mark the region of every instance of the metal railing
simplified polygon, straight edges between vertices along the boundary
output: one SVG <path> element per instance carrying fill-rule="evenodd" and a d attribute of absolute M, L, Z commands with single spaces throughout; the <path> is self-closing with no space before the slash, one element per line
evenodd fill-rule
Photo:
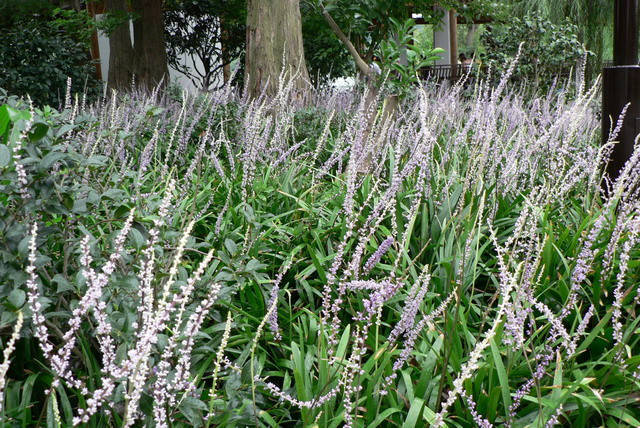
<path fill-rule="evenodd" d="M 442 80 L 451 80 L 452 74 L 452 66 L 448 64 L 442 65 L 434 65 L 425 67 L 420 70 L 420 77 L 424 80 L 433 80 L 437 81 Z M 472 77 L 477 75 L 478 67 L 480 67 L 481 76 L 487 71 L 485 64 L 475 64 L 467 65 L 457 64 L 456 79 L 463 77 L 470 72 Z M 559 67 L 554 74 L 561 78 L 567 78 L 576 72 L 575 65 L 576 64 Z M 606 61 L 605 62 L 604 66 L 609 66 Z"/>
<path fill-rule="evenodd" d="M 420 77 L 425 80 L 429 79 L 432 80 L 450 80 L 452 75 L 452 66 L 448 63 L 443 65 L 434 65 L 425 67 L 420 70 Z M 456 77 L 459 78 L 467 73 L 471 67 L 477 67 L 477 65 L 467 65 L 457 64 L 457 70 Z M 568 65 L 557 70 L 557 75 L 563 78 L 569 77 L 572 65 Z M 614 65 L 614 60 L 606 60 L 601 64 L 605 67 L 610 67 Z M 573 65 L 574 71 L 575 74 L 575 65 Z"/>
<path fill-rule="evenodd" d="M 420 70 L 421 76 L 423 79 L 442 80 L 451 79 L 452 75 L 452 65 L 448 64 L 443 65 L 439 65 L 427 66 Z M 458 78 L 465 75 L 470 69 L 472 65 L 457 64 L 456 76 Z"/>

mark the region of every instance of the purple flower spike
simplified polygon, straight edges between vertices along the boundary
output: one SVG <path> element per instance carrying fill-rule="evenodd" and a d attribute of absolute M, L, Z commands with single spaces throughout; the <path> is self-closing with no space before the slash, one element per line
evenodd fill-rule
<path fill-rule="evenodd" d="M 365 264 L 364 269 L 365 274 L 369 273 L 373 268 L 380 260 L 385 253 L 389 250 L 394 241 L 393 237 L 390 236 L 383 241 L 373 255 L 369 258 Z"/>

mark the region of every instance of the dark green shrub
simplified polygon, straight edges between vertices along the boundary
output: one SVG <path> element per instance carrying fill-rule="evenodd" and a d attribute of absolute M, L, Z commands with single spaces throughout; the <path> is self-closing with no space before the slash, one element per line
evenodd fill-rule
<path fill-rule="evenodd" d="M 353 75 L 355 71 L 355 65 L 349 53 L 328 26 L 323 16 L 317 12 L 311 4 L 301 1 L 302 28 L 305 58 L 309 74 L 314 84 L 328 84 L 334 79 Z"/>
<path fill-rule="evenodd" d="M 26 280 L 24 269 L 27 252 L 27 235 L 31 224 L 36 220 L 42 227 L 37 245 L 49 251 L 50 257 L 38 258 L 38 267 L 45 264 L 52 266 L 59 272 L 67 272 L 70 277 L 75 270 L 72 249 L 77 238 L 71 230 L 71 224 L 90 224 L 96 216 L 100 215 L 105 200 L 112 204 L 110 214 L 115 219 L 124 216 L 128 208 L 122 205 L 126 203 L 124 193 L 108 186 L 102 187 L 88 184 L 83 178 L 87 179 L 108 165 L 108 158 L 100 155 L 86 156 L 67 140 L 80 128 L 91 124 L 85 119 L 78 119 L 74 124 L 70 123 L 67 112 L 60 113 L 48 107 L 30 112 L 23 102 L 11 97 L 0 108 L 0 308 L 11 303 L 10 295 L 20 292 Z M 53 290 L 52 294 L 68 292 L 62 284 L 66 282 L 60 277 L 51 279 L 48 285 Z M 5 310 L 0 318 L 0 326 L 7 325 L 15 314 Z"/>
<path fill-rule="evenodd" d="M 85 43 L 76 39 L 51 25 L 34 20 L 26 20 L 0 32 L 0 86 L 12 94 L 22 96 L 29 94 L 36 105 L 49 105 L 57 107 L 64 103 L 67 83 L 67 78 L 71 78 L 72 85 L 71 89 L 72 93 L 82 93 L 86 90 L 88 99 L 96 98 L 100 92 L 100 84 L 94 76 L 94 67 L 91 63 L 88 49 Z"/>
<path fill-rule="evenodd" d="M 4 30 L 15 26 L 19 23 L 25 20 L 32 20 L 32 19 L 44 21 L 53 15 L 55 6 L 50 1 L 46 0 L 2 0 L 0 3 L 0 28 Z"/>

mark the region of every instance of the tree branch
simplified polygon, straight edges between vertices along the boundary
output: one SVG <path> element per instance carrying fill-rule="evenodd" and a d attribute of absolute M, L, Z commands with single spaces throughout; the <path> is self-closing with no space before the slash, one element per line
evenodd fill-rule
<path fill-rule="evenodd" d="M 327 22 L 334 33 L 338 38 L 345 46 L 351 55 L 354 59 L 357 67 L 363 74 L 369 78 L 372 77 L 373 73 L 372 69 L 369 66 L 362 58 L 352 43 L 349 39 L 340 28 L 331 16 L 326 9 L 323 8 L 322 12 L 323 16 Z"/>

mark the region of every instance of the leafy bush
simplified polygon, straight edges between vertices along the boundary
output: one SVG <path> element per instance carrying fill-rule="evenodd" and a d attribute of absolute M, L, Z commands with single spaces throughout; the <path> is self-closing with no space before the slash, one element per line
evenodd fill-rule
<path fill-rule="evenodd" d="M 330 133 L 334 135 L 339 135 L 343 129 L 346 119 L 342 113 L 334 111 L 332 112 L 320 107 L 308 107 L 296 110 L 294 114 L 293 125 L 295 134 L 294 141 L 300 141 L 307 140 L 309 147 L 316 147 L 317 143 L 328 136 L 324 133 Z"/>
<path fill-rule="evenodd" d="M 58 107 L 64 104 L 67 90 L 67 79 L 71 78 L 71 93 L 86 93 L 88 99 L 93 100 L 99 95 L 101 86 L 95 77 L 95 69 L 90 60 L 88 48 L 86 44 L 63 32 L 51 24 L 35 20 L 25 20 L 0 32 L 0 62 L 2 69 L 0 76 L 0 86 L 11 94 L 23 96 L 29 95 L 38 106 L 48 105 Z"/>
<path fill-rule="evenodd" d="M 497 76 L 504 72 L 514 60 L 521 45 L 521 54 L 516 65 L 513 76 L 515 80 L 528 80 L 535 85 L 548 85 L 556 76 L 567 73 L 569 69 L 576 66 L 584 58 L 587 53 L 578 39 L 578 28 L 569 22 L 562 24 L 555 24 L 537 15 L 530 15 L 521 19 L 516 17 L 510 18 L 504 23 L 490 25 L 482 34 L 481 39 L 486 52 L 482 59 L 485 66 L 490 67 Z"/>
<path fill-rule="evenodd" d="M 417 26 L 412 18 L 401 22 L 392 19 L 394 37 L 382 41 L 378 52 L 382 65 L 380 79 L 384 79 L 385 89 L 391 93 L 403 97 L 413 92 L 413 86 L 419 83 L 418 71 L 439 58 L 444 51 L 442 48 L 434 48 L 425 40 L 414 40 Z M 406 56 L 404 62 L 402 56 Z"/>
<path fill-rule="evenodd" d="M 69 111 L 62 114 L 48 107 L 28 110 L 23 102 L 11 97 L 0 109 L 0 214 L 0 300 L 14 294 L 25 286 L 24 263 L 28 252 L 24 237 L 30 222 L 37 221 L 45 225 L 40 230 L 38 243 L 47 249 L 47 257 L 38 258 L 38 263 L 52 263 L 56 272 L 64 272 L 63 276 L 53 274 L 50 285 L 59 291 L 68 291 L 68 279 L 64 276 L 71 274 L 69 262 L 72 255 L 69 245 L 76 239 L 69 226 L 101 214 L 105 201 L 115 204 L 109 215 L 120 219 L 123 215 L 123 207 L 117 202 L 123 202 L 124 193 L 110 189 L 102 189 L 87 180 L 98 170 L 107 166 L 108 160 L 105 156 L 94 154 L 90 156 L 79 151 L 69 140 L 78 129 L 88 125 L 85 118 L 78 118 L 71 124 L 68 119 Z M 5 324 L 12 318 L 12 312 L 3 312 L 0 323 Z"/>

